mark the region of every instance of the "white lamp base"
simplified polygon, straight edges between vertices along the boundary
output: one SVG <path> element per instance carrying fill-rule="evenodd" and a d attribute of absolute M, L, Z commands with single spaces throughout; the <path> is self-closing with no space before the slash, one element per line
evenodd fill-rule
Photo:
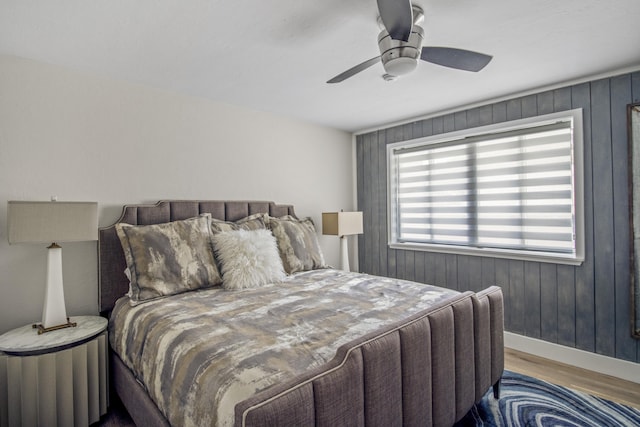
<path fill-rule="evenodd" d="M 36 325 L 39 334 L 50 331 L 67 327 L 76 326 L 76 324 L 69 321 L 67 317 L 64 296 L 62 269 L 62 248 L 53 242 L 48 248 L 47 273 L 45 295 L 45 300 L 43 308 L 42 324 Z"/>
<path fill-rule="evenodd" d="M 340 269 L 346 271 L 350 271 L 349 258 L 348 247 L 348 243 L 347 236 L 341 236 L 340 239 L 341 244 L 340 249 L 341 258 L 340 265 Z"/>

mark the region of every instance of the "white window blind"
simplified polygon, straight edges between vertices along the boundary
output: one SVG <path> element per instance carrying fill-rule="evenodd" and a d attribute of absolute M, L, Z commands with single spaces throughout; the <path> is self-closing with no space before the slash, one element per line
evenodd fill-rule
<path fill-rule="evenodd" d="M 485 250 L 492 249 L 514 253 L 521 252 L 575 259 L 578 251 L 576 228 L 574 132 L 572 117 L 539 124 L 528 123 L 523 127 L 419 144 L 395 144 L 389 151 L 392 243 L 460 247 Z"/>

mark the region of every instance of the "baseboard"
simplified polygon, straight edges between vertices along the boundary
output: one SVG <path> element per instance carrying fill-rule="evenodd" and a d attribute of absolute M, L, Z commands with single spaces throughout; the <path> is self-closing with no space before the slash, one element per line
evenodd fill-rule
<path fill-rule="evenodd" d="M 597 372 L 640 384 L 640 364 L 635 363 L 581 350 L 556 344 L 533 338 L 527 337 L 513 333 L 504 332 L 504 341 L 505 347 L 531 354 L 558 362 Z"/>

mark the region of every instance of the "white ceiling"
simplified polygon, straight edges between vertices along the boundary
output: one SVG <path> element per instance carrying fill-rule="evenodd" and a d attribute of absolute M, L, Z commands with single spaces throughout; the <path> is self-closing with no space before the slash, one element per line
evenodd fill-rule
<path fill-rule="evenodd" d="M 640 69 L 640 0 L 413 0 L 425 10 L 425 45 L 458 47 L 494 55 L 493 61 L 479 73 L 465 72 L 422 62 L 414 72 L 393 82 L 382 81 L 383 67 L 379 64 L 339 84 L 329 85 L 324 82 L 350 67 L 379 54 L 377 44 L 377 6 L 374 0 L 0 0 L 0 52 L 55 64 L 200 97 L 284 115 L 349 131 L 361 130 L 547 86 L 623 70 Z"/>

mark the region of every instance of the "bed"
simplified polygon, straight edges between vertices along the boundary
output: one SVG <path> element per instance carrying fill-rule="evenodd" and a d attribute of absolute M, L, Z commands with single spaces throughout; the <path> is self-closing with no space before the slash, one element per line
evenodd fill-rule
<path fill-rule="evenodd" d="M 99 230 L 99 293 L 101 314 L 110 318 L 110 384 L 138 426 L 199 425 L 275 426 L 302 425 L 420 425 L 449 426 L 461 419 L 492 386 L 496 398 L 504 365 L 503 346 L 503 299 L 500 287 L 492 286 L 480 292 L 456 292 L 421 284 L 335 270 L 322 265 L 322 259 L 301 260 L 317 267 L 299 269 L 264 287 L 226 290 L 216 286 L 179 292 L 133 304 L 133 296 L 145 293 L 135 286 L 131 302 L 124 296 L 133 292 L 125 271 L 132 264 L 130 250 L 126 255 L 118 235 L 153 224 L 162 227 L 187 221 L 225 224 L 241 223 L 248 218 L 283 218 L 294 223 L 298 222 L 293 206 L 264 201 L 177 201 L 125 206 L 116 224 Z M 231 357 L 218 351 L 223 347 L 251 355 L 250 360 L 233 361 L 233 368 L 209 373 Z M 214 261 L 228 283 L 245 281 L 244 273 L 234 276 L 222 259 Z M 221 245 L 227 237 L 245 238 L 251 232 L 219 233 L 215 245 Z M 285 270 L 296 266 L 283 251 L 280 252 Z M 221 405 L 199 397 L 221 393 Z M 304 343 L 304 352 L 290 349 L 288 342 Z M 333 327 L 332 317 L 348 318 L 346 324 Z M 223 381 L 224 375 L 245 381 L 238 384 Z M 254 345 L 240 348 L 239 342 L 229 342 L 230 337 Z M 255 328 L 258 339 L 241 338 Z M 190 335 L 196 344 L 185 345 L 182 339 Z M 224 324 L 224 332 L 215 332 L 212 325 Z M 215 251 L 216 256 L 232 256 L 234 252 Z M 268 234 L 277 242 L 277 226 Z M 190 401 L 200 399 L 199 405 L 192 409 Z M 210 415 L 202 411 L 208 401 Z M 147 352 L 151 360 L 141 361 Z M 300 338 L 305 330 L 311 337 Z M 290 359 L 279 359 L 290 352 Z"/>

